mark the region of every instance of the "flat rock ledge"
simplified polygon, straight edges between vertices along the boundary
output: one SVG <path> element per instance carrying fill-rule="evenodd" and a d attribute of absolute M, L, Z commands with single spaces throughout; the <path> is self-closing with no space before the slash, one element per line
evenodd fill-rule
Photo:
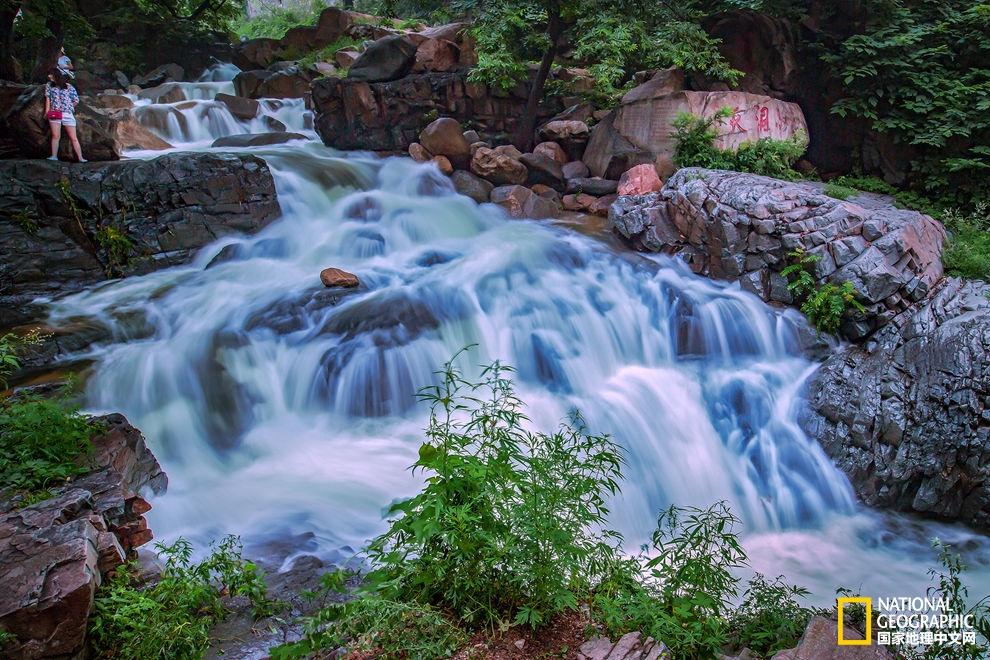
<path fill-rule="evenodd" d="M 87 622 L 96 589 L 105 578 L 153 536 L 143 515 L 151 508 L 141 494 L 164 492 L 168 480 L 139 432 L 122 415 L 112 414 L 93 420 L 106 429 L 93 439 L 95 470 L 54 491 L 53 498 L 17 510 L 11 501 L 0 502 L 0 585 L 0 627 L 15 636 L 15 640 L 0 650 L 0 657 L 18 659 L 75 657 L 84 651 Z"/>
<path fill-rule="evenodd" d="M 273 178 L 267 164 L 256 156 L 221 153 L 168 154 L 155 159 L 83 164 L 69 164 L 38 160 L 0 160 L 0 254 L 5 255 L 0 270 L 0 328 L 27 322 L 37 315 L 30 304 L 35 296 L 50 296 L 76 291 L 108 278 L 148 272 L 188 261 L 197 249 L 224 235 L 256 232 L 281 214 Z"/>
<path fill-rule="evenodd" d="M 947 278 L 924 303 L 898 316 L 861 346 L 851 345 L 828 357 L 808 385 L 809 406 L 802 424 L 849 477 L 860 498 L 869 505 L 962 522 L 981 529 L 990 529 L 990 298 L 990 284 Z"/>
<path fill-rule="evenodd" d="M 789 304 L 793 301 L 781 271 L 789 264 L 788 253 L 799 248 L 820 258 L 814 270 L 818 282 L 852 283 L 867 312 L 843 324 L 842 333 L 853 340 L 863 339 L 915 303 L 924 300 L 944 275 L 940 258 L 945 232 L 940 223 L 921 213 L 881 205 L 868 209 L 849 201 L 842 201 L 823 195 L 818 184 L 785 181 L 751 174 L 686 167 L 675 173 L 657 194 L 618 197 L 609 210 L 610 226 L 639 249 L 680 255 L 696 273 L 724 280 L 739 281 L 741 286 L 769 302 Z"/>

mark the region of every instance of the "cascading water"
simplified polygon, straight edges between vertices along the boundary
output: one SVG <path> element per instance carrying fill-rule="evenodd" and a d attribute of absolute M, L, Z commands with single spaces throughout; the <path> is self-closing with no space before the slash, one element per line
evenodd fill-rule
<path fill-rule="evenodd" d="M 535 425 L 548 429 L 577 407 L 593 430 L 609 432 L 627 449 L 629 459 L 621 496 L 613 505 L 613 522 L 633 546 L 649 535 L 657 511 L 671 503 L 703 505 L 725 498 L 744 522 L 754 569 L 806 584 L 827 601 L 836 585 L 907 588 L 923 589 L 931 556 L 923 547 L 929 535 L 969 542 L 978 562 L 986 548 L 964 530 L 858 511 L 847 480 L 797 425 L 801 384 L 814 368 L 797 350 L 798 314 L 776 312 L 737 287 L 701 279 L 673 260 L 635 255 L 551 224 L 506 219 L 497 211 L 459 196 L 434 168 L 405 160 L 340 155 L 309 141 L 254 151 L 270 162 L 284 217 L 253 238 L 223 239 L 203 250 L 192 264 L 108 284 L 54 303 L 53 320 L 93 315 L 113 329 L 114 340 L 91 351 L 95 364 L 85 390 L 91 409 L 122 411 L 143 430 L 170 477 L 169 493 L 154 502 L 150 523 L 160 538 L 182 535 L 204 542 L 231 531 L 255 540 L 314 533 L 318 552 L 359 545 L 382 528 L 382 506 L 418 488 L 407 467 L 415 458 L 426 416 L 413 394 L 434 378 L 433 371 L 464 345 L 478 345 L 462 357 L 466 370 L 496 358 L 518 367 L 517 384 Z M 363 288 L 341 295 L 323 289 L 317 274 L 329 265 L 357 273 Z"/>

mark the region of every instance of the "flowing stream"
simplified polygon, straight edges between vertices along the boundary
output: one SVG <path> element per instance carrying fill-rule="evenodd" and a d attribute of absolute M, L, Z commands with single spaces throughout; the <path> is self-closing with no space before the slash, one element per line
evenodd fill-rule
<path fill-rule="evenodd" d="M 653 530 L 656 513 L 671 503 L 704 506 L 724 498 L 742 520 L 753 569 L 807 586 L 825 603 L 840 584 L 872 594 L 923 595 L 934 558 L 926 543 L 934 535 L 961 544 L 975 570 L 970 580 L 981 587 L 990 585 L 987 542 L 965 529 L 862 510 L 845 478 L 797 424 L 802 385 L 815 368 L 798 350 L 799 314 L 773 310 L 738 287 L 696 277 L 677 261 L 635 254 L 553 223 L 506 219 L 498 209 L 460 197 L 434 168 L 404 159 L 334 152 L 314 140 L 252 150 L 271 164 L 284 216 L 254 237 L 220 239 L 185 266 L 98 286 L 54 303 L 53 320 L 93 316 L 113 329 L 113 340 L 90 351 L 94 369 L 85 386 L 88 408 L 122 412 L 143 431 L 170 478 L 168 494 L 154 500 L 149 519 L 158 539 L 186 536 L 202 543 L 232 531 L 250 540 L 297 539 L 299 551 L 346 554 L 383 529 L 382 507 L 419 487 L 407 468 L 415 459 L 427 413 L 414 397 L 442 363 L 467 344 L 460 365 L 469 371 L 496 358 L 515 366 L 518 389 L 536 426 L 549 430 L 573 408 L 581 409 L 592 431 L 611 433 L 628 452 L 622 493 L 612 504 L 612 522 L 634 550 Z M 223 105 L 204 97 L 203 86 L 229 85 L 230 68 L 186 87 L 187 102 L 143 105 L 138 116 L 152 130 L 183 149 L 201 148 L 220 135 L 264 130 L 264 116 L 275 116 L 292 130 L 309 131 L 313 121 L 301 103 L 264 101 L 255 120 L 236 120 Z M 318 273 L 330 265 L 358 274 L 362 288 L 339 296 L 323 288 Z"/>

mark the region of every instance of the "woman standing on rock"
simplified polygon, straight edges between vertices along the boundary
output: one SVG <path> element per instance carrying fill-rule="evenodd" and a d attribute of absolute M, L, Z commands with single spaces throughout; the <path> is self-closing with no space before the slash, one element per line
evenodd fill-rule
<path fill-rule="evenodd" d="M 79 97 L 75 88 L 69 83 L 66 75 L 59 68 L 53 68 L 49 75 L 49 81 L 46 85 L 45 92 L 45 111 L 51 130 L 51 155 L 48 160 L 58 160 L 58 151 L 61 134 L 61 128 L 64 126 L 79 162 L 87 162 L 83 157 L 81 148 L 76 131 L 75 108 L 79 101 Z"/>

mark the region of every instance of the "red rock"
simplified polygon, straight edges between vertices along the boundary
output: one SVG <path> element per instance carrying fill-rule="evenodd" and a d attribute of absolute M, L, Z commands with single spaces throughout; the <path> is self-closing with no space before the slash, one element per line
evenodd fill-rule
<path fill-rule="evenodd" d="M 568 162 L 568 156 L 562 147 L 555 142 L 547 141 L 539 143 L 533 150 L 533 153 L 552 159 L 563 165 Z"/>
<path fill-rule="evenodd" d="M 454 168 L 448 158 L 443 155 L 435 155 L 432 160 L 443 174 L 449 175 L 454 172 Z"/>
<path fill-rule="evenodd" d="M 523 155 L 521 151 L 513 145 L 509 144 L 505 145 L 501 145 L 494 148 L 494 151 L 509 157 L 515 160 L 519 160 Z"/>
<path fill-rule="evenodd" d="M 470 163 L 470 168 L 473 173 L 497 185 L 502 184 L 521 184 L 525 182 L 528 174 L 526 166 L 502 152 L 484 147 L 476 149 Z"/>
<path fill-rule="evenodd" d="M 345 48 L 335 52 L 334 59 L 338 66 L 343 69 L 347 69 L 357 60 L 360 55 L 360 53 L 351 48 Z"/>
<path fill-rule="evenodd" d="M 433 155 L 444 155 L 455 165 L 459 168 L 466 168 L 469 164 L 471 157 L 471 150 L 470 145 L 464 136 L 460 124 L 454 119 L 447 117 L 442 117 L 431 122 L 420 134 L 420 144 Z"/>
<path fill-rule="evenodd" d="M 426 162 L 432 159 L 432 155 L 424 146 L 415 142 L 409 145 L 408 152 L 412 159 L 417 162 Z"/>
<path fill-rule="evenodd" d="M 540 130 L 540 136 L 545 140 L 550 141 L 554 141 L 578 137 L 587 137 L 589 133 L 589 129 L 587 125 L 584 121 L 572 120 L 553 120 L 544 125 Z"/>
<path fill-rule="evenodd" d="M 589 212 L 595 215 L 604 217 L 608 216 L 608 212 L 611 205 L 617 198 L 618 196 L 614 194 L 597 198 L 588 208 Z"/>
<path fill-rule="evenodd" d="M 504 207 L 510 216 L 516 218 L 525 218 L 540 219 L 557 217 L 559 213 L 559 207 L 554 201 L 542 197 L 536 194 L 531 190 L 521 185 L 508 185 L 493 189 L 491 195 L 491 202 Z"/>
<path fill-rule="evenodd" d="M 578 194 L 572 194 L 564 195 L 562 199 L 563 206 L 566 210 L 573 211 L 588 211 L 598 199 L 588 194 L 580 193 Z"/>
<path fill-rule="evenodd" d="M 452 70 L 457 66 L 459 50 L 455 44 L 443 39 L 427 38 L 417 47 L 413 71 L 427 71 L 444 72 Z"/>
<path fill-rule="evenodd" d="M 640 195 L 658 191 L 662 188 L 663 183 L 657 174 L 655 167 L 651 164 L 641 164 L 633 167 L 622 174 L 619 180 L 617 191 L 618 195 Z"/>
<path fill-rule="evenodd" d="M 320 272 L 320 277 L 321 281 L 327 288 L 354 288 L 359 286 L 360 282 L 356 275 L 334 267 L 329 267 Z"/>

